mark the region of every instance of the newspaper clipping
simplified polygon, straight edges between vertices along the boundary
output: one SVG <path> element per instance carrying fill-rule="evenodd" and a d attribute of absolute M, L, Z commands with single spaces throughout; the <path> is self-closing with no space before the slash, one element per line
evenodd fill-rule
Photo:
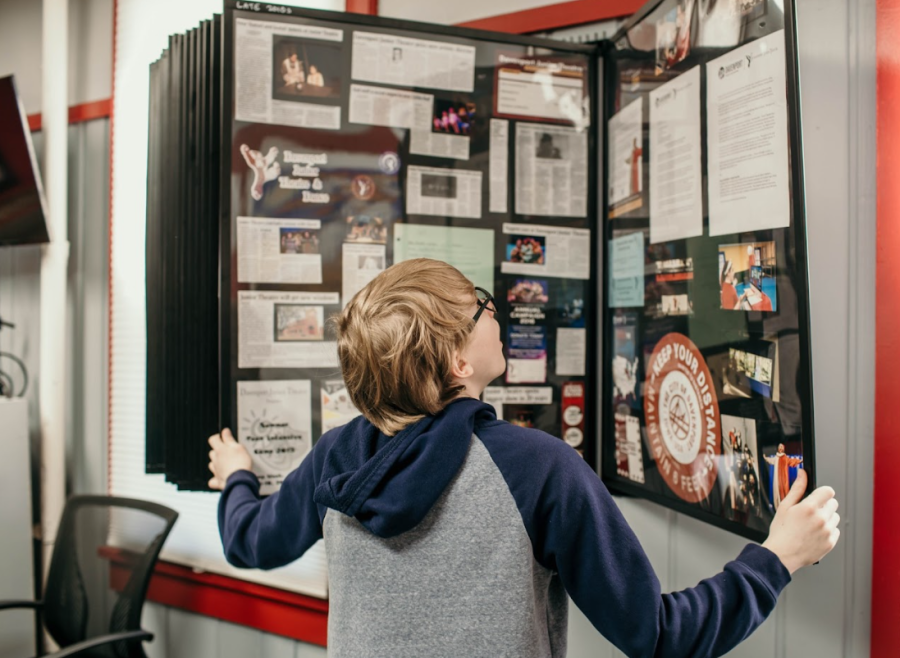
<path fill-rule="evenodd" d="M 412 214 L 479 219 L 482 215 L 482 172 L 478 171 L 414 166 L 409 166 L 407 172 L 407 213 Z"/>
<path fill-rule="evenodd" d="M 471 92 L 474 86 L 476 47 L 459 44 L 397 36 L 388 34 L 355 31 L 353 36 L 352 79 L 381 84 Z"/>
<path fill-rule="evenodd" d="M 587 92 L 587 66 L 584 60 L 569 60 L 541 57 L 521 57 L 513 55 L 499 54 L 497 62 L 497 77 L 496 113 L 514 118 L 544 119 L 571 123 L 582 129 L 590 125 L 590 119 Z"/>
<path fill-rule="evenodd" d="M 363 244 L 345 243 L 343 247 L 342 270 L 342 289 L 343 305 L 347 305 L 354 295 L 386 268 L 386 246 L 381 244 Z"/>
<path fill-rule="evenodd" d="M 338 364 L 336 342 L 325 341 L 325 306 L 336 307 L 340 302 L 338 293 L 238 291 L 238 368 L 337 368 Z"/>
<path fill-rule="evenodd" d="M 309 380 L 278 380 L 274 381 L 243 381 L 237 383 L 238 441 L 251 453 L 253 470 L 261 482 L 260 493 L 266 495 L 278 492 L 285 477 L 298 466 L 311 449 L 312 443 L 311 418 L 311 384 Z"/>
<path fill-rule="evenodd" d="M 341 94 L 342 84 L 340 67 L 344 31 L 318 26 L 280 23 L 238 18 L 235 22 L 235 119 L 239 121 L 285 125 L 321 129 L 339 130 L 341 125 Z"/>
<path fill-rule="evenodd" d="M 351 123 L 400 128 L 429 130 L 432 122 L 432 110 L 434 99 L 433 95 L 354 84 L 350 88 L 349 119 Z"/>
<path fill-rule="evenodd" d="M 320 220 L 306 219 L 285 220 L 265 218 L 237 217 L 238 281 L 242 283 L 295 283 L 322 284 L 322 259 L 319 249 Z"/>
<path fill-rule="evenodd" d="M 416 258 L 430 258 L 442 260 L 454 266 L 476 285 L 489 289 L 494 288 L 494 258 L 495 230 L 489 229 L 409 224 L 396 224 L 394 231 L 394 240 L 393 251 L 395 263 Z"/>
<path fill-rule="evenodd" d="M 586 352 L 586 330 L 578 328 L 559 328 L 557 332 L 556 349 L 556 375 L 585 376 Z"/>
<path fill-rule="evenodd" d="M 587 132 L 565 127 L 523 123 L 518 123 L 516 127 L 516 176 L 515 197 L 516 213 L 522 215 L 564 217 L 587 217 L 588 140 Z"/>
<path fill-rule="evenodd" d="M 508 210 L 508 180 L 509 158 L 509 121 L 501 119 L 491 119 L 490 128 L 490 189 L 489 212 L 506 214 Z"/>
<path fill-rule="evenodd" d="M 590 247 L 591 237 L 589 229 L 582 229 L 539 225 L 503 223 L 503 232 L 506 240 L 504 261 L 501 265 L 501 272 L 505 274 L 582 279 L 590 279 Z"/>
<path fill-rule="evenodd" d="M 506 387 L 490 386 L 485 388 L 482 401 L 493 406 L 499 419 L 508 421 L 514 424 L 524 424 L 525 417 L 519 415 L 518 407 L 522 405 L 528 406 L 553 404 L 553 387 Z"/>

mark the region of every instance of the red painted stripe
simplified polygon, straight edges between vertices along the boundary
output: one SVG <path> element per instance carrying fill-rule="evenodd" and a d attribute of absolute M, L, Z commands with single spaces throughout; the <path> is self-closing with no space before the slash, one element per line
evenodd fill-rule
<path fill-rule="evenodd" d="M 107 486 L 108 490 L 112 479 L 112 464 L 114 443 L 113 438 L 112 411 L 113 369 L 113 292 L 114 288 L 113 265 L 113 189 L 114 183 L 113 168 L 114 156 L 114 130 L 115 122 L 112 110 L 114 106 L 117 45 L 117 32 L 118 0 L 113 0 L 112 43 L 111 90 L 111 107 L 109 127 L 109 154 L 108 169 L 109 175 L 108 198 L 108 230 L 107 255 L 108 287 L 107 291 L 109 308 L 107 315 L 107 347 L 108 351 L 107 366 Z"/>
<path fill-rule="evenodd" d="M 377 16 L 378 14 L 378 0 L 346 0 L 345 8 L 346 12 Z"/>
<path fill-rule="evenodd" d="M 900 549 L 900 510 L 897 505 L 900 494 L 900 444 L 897 440 L 898 408 L 900 397 L 900 277 L 895 256 L 900 246 L 900 190 L 896 183 L 900 175 L 900 59 L 896 45 L 900 35 L 900 0 L 877 0 L 876 13 L 877 43 L 877 261 L 876 308 L 876 370 L 874 492 L 873 513 L 874 517 L 872 583 L 871 658 L 886 658 L 896 656 L 900 640 L 900 596 L 900 566 L 896 560 Z"/>
<path fill-rule="evenodd" d="M 517 34 L 528 34 L 630 16 L 644 4 L 645 0 L 609 0 L 602 2 L 595 0 L 574 0 L 500 15 L 457 24 L 463 27 Z"/>
<path fill-rule="evenodd" d="M 104 118 L 110 118 L 112 110 L 112 98 L 79 104 L 69 107 L 68 114 L 68 120 L 69 124 L 74 124 Z M 42 129 L 42 113 L 35 113 L 28 116 L 29 128 L 33 133 Z"/>
<path fill-rule="evenodd" d="M 148 589 L 147 600 L 167 606 L 181 609 L 300 641 L 326 647 L 328 603 L 323 600 L 211 573 L 197 572 L 187 567 L 163 561 L 158 561 Z M 116 591 L 122 591 L 128 579 L 133 556 L 121 549 L 102 547 L 99 554 L 110 560 L 110 587 Z"/>

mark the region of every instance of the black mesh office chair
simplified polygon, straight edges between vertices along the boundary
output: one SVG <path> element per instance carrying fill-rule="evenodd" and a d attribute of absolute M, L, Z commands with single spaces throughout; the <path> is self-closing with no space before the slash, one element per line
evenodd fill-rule
<path fill-rule="evenodd" d="M 53 550 L 43 598 L 37 601 L 0 601 L 0 609 L 32 608 L 60 649 L 47 657 L 60 658 L 71 656 L 95 658 L 146 658 L 141 642 L 152 640 L 153 635 L 140 627 L 141 613 L 151 575 L 162 546 L 177 519 L 178 513 L 162 505 L 140 500 L 108 496 L 80 495 L 70 497 L 65 506 Z M 114 549 L 108 546 L 109 528 L 117 528 L 112 537 L 128 537 L 123 546 L 121 538 Z M 117 575 L 110 584 L 110 559 L 114 555 Z"/>

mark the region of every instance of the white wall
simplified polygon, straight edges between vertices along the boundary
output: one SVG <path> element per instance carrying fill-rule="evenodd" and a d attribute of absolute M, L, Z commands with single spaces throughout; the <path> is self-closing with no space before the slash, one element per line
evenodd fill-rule
<path fill-rule="evenodd" d="M 68 68 L 69 106 L 111 97 L 112 55 L 112 14 L 113 0 L 71 0 L 69 4 L 69 47 Z M 41 88 L 42 54 L 41 37 L 42 3 L 38 1 L 0 0 L 0 77 L 13 73 L 27 114 L 41 112 Z"/>

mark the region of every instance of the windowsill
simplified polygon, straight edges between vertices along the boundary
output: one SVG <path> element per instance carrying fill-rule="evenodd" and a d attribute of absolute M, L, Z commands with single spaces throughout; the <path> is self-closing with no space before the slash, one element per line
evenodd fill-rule
<path fill-rule="evenodd" d="M 148 588 L 147 600 L 152 602 L 256 629 L 265 632 L 325 647 L 326 643 L 328 601 L 207 572 L 199 571 L 171 562 L 158 561 Z M 116 591 L 122 591 L 128 577 L 128 565 L 131 560 L 129 553 L 122 549 L 107 546 L 100 549 L 100 555 L 110 560 L 110 587 Z"/>

